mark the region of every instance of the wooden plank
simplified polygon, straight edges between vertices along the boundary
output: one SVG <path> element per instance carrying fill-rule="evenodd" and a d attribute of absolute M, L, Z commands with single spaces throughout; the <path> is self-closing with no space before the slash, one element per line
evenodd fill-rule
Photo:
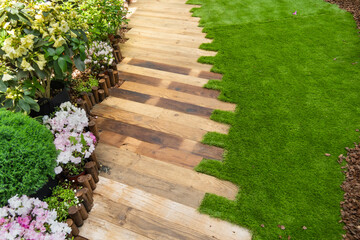
<path fill-rule="evenodd" d="M 219 91 L 207 89 L 200 87 L 190 85 L 177 82 L 172 82 L 168 85 L 168 89 L 169 89 L 185 93 L 193 94 L 194 95 L 206 97 L 211 98 L 217 98 L 219 94 Z"/>
<path fill-rule="evenodd" d="M 229 127 L 228 125 L 216 122 L 205 118 L 187 114 L 165 109 L 158 107 L 126 100 L 110 96 L 102 102 L 100 106 L 104 105 L 118 109 L 134 113 L 140 114 L 154 118 L 160 119 L 166 121 L 173 122 L 182 125 L 191 125 L 191 127 L 206 131 L 212 131 L 227 134 Z"/>
<path fill-rule="evenodd" d="M 147 193 L 143 191 L 118 183 L 112 181 L 108 179 L 101 178 L 97 192 L 99 194 L 106 196 L 114 201 L 123 203 L 125 205 L 156 216 L 160 218 L 166 219 L 171 222 L 182 226 L 219 239 L 251 240 L 251 236 L 249 232 L 243 228 L 234 225 L 227 222 L 221 221 L 202 214 L 198 213 L 196 209 L 183 205 L 161 197 Z"/>
<path fill-rule="evenodd" d="M 201 156 L 195 155 L 189 152 L 179 150 L 159 145 L 146 142 L 127 136 L 122 135 L 117 133 L 105 130 L 101 134 L 102 138 L 101 142 L 119 148 L 123 148 L 127 150 L 132 151 L 138 154 L 142 155 L 161 161 L 170 163 L 179 166 L 187 168 L 192 169 L 200 163 L 203 158 Z"/>
<path fill-rule="evenodd" d="M 140 46 L 139 49 L 133 47 L 125 48 L 123 46 L 122 51 L 123 55 L 132 58 L 139 58 L 145 60 L 155 61 L 159 62 L 166 63 L 183 67 L 187 67 L 191 66 L 192 69 L 197 69 L 203 71 L 211 71 L 212 65 L 202 64 L 197 62 L 197 58 L 193 57 L 191 60 L 189 57 L 179 56 L 172 55 L 171 52 L 164 52 L 164 51 L 160 53 L 153 49 L 142 49 Z M 202 79 L 204 78 L 200 78 L 198 79 Z"/>
<path fill-rule="evenodd" d="M 222 78 L 222 74 L 212 72 L 202 71 L 201 71 L 199 75 L 197 76 L 201 78 L 212 79 L 221 80 Z"/>
<path fill-rule="evenodd" d="M 172 73 L 157 70 L 146 68 L 134 66 L 126 64 L 119 64 L 118 66 L 117 64 L 117 69 L 122 72 L 123 72 L 142 75 L 148 77 L 152 77 L 156 76 L 156 78 L 163 80 L 169 81 L 169 82 L 173 81 L 191 85 L 201 87 L 205 85 L 208 81 L 207 79 L 200 78 L 192 76 L 188 76 Z M 126 57 L 125 60 L 127 59 Z"/>
<path fill-rule="evenodd" d="M 126 229 L 118 225 L 109 222 L 100 217 L 99 217 L 94 214 L 89 214 L 89 217 L 81 228 L 81 235 L 91 240 L 104 239 L 116 239 L 147 240 L 151 239 Z"/>
<path fill-rule="evenodd" d="M 164 71 L 181 74 L 185 75 L 189 75 L 189 74 L 191 70 L 190 68 L 181 67 L 167 64 L 150 61 L 140 60 L 142 59 L 136 59 L 134 58 L 126 64 L 128 64 L 143 67 L 153 69 Z"/>
<path fill-rule="evenodd" d="M 119 88 L 114 88 L 109 91 L 111 96 L 128 100 L 135 101 L 141 103 L 146 103 L 151 105 L 156 106 L 175 111 L 208 118 L 211 116 L 213 109 L 207 108 L 192 104 L 180 102 L 174 100 L 155 97 L 149 95 L 136 92 Z"/>
<path fill-rule="evenodd" d="M 194 19 L 190 16 L 182 18 L 183 19 L 166 18 L 166 20 L 157 16 L 153 16 L 149 15 L 147 16 L 135 14 L 131 17 L 131 21 L 130 22 L 136 26 L 139 23 L 146 23 L 147 26 L 151 26 L 154 25 L 163 27 L 176 28 L 178 29 L 183 27 L 187 27 L 187 29 L 193 29 L 197 31 L 199 31 L 199 26 L 198 28 L 199 23 Z M 140 13 L 143 10 L 139 10 Z M 201 33 L 201 28 L 200 31 Z"/>
<path fill-rule="evenodd" d="M 169 99 L 164 98 L 160 98 L 158 102 L 157 101 L 156 106 L 175 111 L 189 114 L 203 117 L 208 118 L 210 117 L 214 109 L 203 107 L 196 105 L 188 103 L 180 102 Z"/>
<path fill-rule="evenodd" d="M 198 58 L 202 56 L 214 56 L 218 53 L 217 52 L 191 48 L 179 46 L 175 46 L 158 43 L 159 44 L 145 43 L 127 42 L 123 44 L 120 44 L 120 48 L 124 51 L 130 51 L 128 50 L 136 48 L 134 49 L 143 50 L 144 52 L 153 51 L 151 52 L 156 51 L 157 55 L 160 55 L 165 54 L 180 57 L 180 56 L 186 59 L 193 61 L 197 61 Z"/>
<path fill-rule="evenodd" d="M 126 34 L 131 34 L 137 36 L 142 36 L 151 38 L 156 39 L 163 39 L 179 41 L 187 41 L 199 44 L 204 43 L 211 43 L 213 39 L 210 39 L 204 38 L 205 34 L 203 33 L 199 36 L 192 36 L 186 35 L 179 33 L 162 32 L 158 30 L 154 30 L 148 27 L 137 27 L 129 30 Z"/>
<path fill-rule="evenodd" d="M 146 76 L 138 74 L 125 72 L 121 71 L 118 71 L 118 73 L 121 79 L 127 81 L 135 82 L 139 83 L 144 84 L 155 86 L 161 86 L 162 80 L 158 78 Z M 167 88 L 167 85 L 166 86 Z"/>
<path fill-rule="evenodd" d="M 100 142 L 96 149 L 97 156 L 100 162 L 105 161 L 111 161 L 117 164 L 132 170 L 143 175 L 150 176 L 172 183 L 191 188 L 201 191 L 216 194 L 232 200 L 235 199 L 238 192 L 238 187 L 232 183 L 218 179 L 214 177 L 196 172 L 193 170 L 182 167 L 169 163 L 161 161 L 142 155 L 135 153 L 130 150 L 126 150 L 126 148 L 117 148 Z"/>
<path fill-rule="evenodd" d="M 95 216 L 106 220 L 106 221 L 152 239 L 163 240 L 193 239 L 209 239 L 209 236 L 200 233 L 192 229 L 171 222 L 152 214 L 141 211 L 135 208 L 129 207 L 119 202 L 115 202 L 100 194 L 95 194 L 94 199 L 95 201 L 95 205 L 91 213 Z M 98 202 L 102 204 L 96 204 Z"/>
<path fill-rule="evenodd" d="M 150 95 L 139 93 L 135 91 L 131 91 L 119 88 L 110 88 L 109 91 L 110 96 L 121 98 L 132 101 L 134 101 L 142 103 L 146 103 L 151 97 Z"/>
<path fill-rule="evenodd" d="M 236 105 L 231 103 L 219 101 L 218 99 L 204 97 L 186 93 L 176 91 L 168 89 L 161 89 L 159 92 L 159 88 L 147 85 L 131 82 L 125 82 L 120 88 L 125 89 L 131 91 L 135 91 L 139 93 L 147 94 L 153 96 L 157 96 L 163 98 L 170 99 L 181 102 L 188 103 L 195 103 L 199 106 L 214 109 L 220 109 L 226 111 L 235 111 Z"/>
<path fill-rule="evenodd" d="M 164 45 L 182 46 L 185 47 L 196 49 L 198 49 L 201 44 L 205 42 L 204 40 L 198 40 L 192 39 L 190 40 L 178 38 L 164 38 L 157 36 L 153 33 L 147 34 L 149 33 L 143 32 L 137 32 L 130 30 L 130 31 L 126 33 L 126 37 L 129 38 L 128 42 L 131 43 L 135 43 L 139 44 L 146 43 L 151 43 L 155 44 L 160 43 Z M 211 40 L 207 41 L 211 43 Z"/>
<path fill-rule="evenodd" d="M 111 107 L 104 105 L 95 105 L 92 111 L 93 114 L 107 118 L 113 119 L 119 121 L 138 126 L 151 129 L 153 130 L 171 134 L 179 137 L 196 141 L 201 141 L 203 137 L 206 133 L 206 131 L 188 125 L 183 125 L 161 119 L 156 119 L 148 116 Z"/>
<path fill-rule="evenodd" d="M 143 10 L 139 10 L 136 12 L 136 16 L 149 17 L 155 17 L 159 19 L 165 20 L 169 19 L 184 20 L 198 23 L 200 19 L 200 18 L 195 17 L 191 17 L 192 13 L 188 12 L 189 13 L 179 13 L 175 15 L 176 14 L 171 14 L 167 12 L 159 11 L 151 11 Z"/>
<path fill-rule="evenodd" d="M 99 175 L 110 179 L 142 190 L 171 200 L 182 204 L 196 208 L 199 206 L 205 194 L 202 190 L 195 189 L 188 186 L 184 186 L 179 183 L 175 183 L 162 179 L 157 178 L 156 176 L 148 175 L 146 173 L 138 172 L 134 170 L 122 165 L 117 162 L 110 159 L 101 159 L 102 166 L 106 166 L 110 173 L 102 173 Z"/>
<path fill-rule="evenodd" d="M 158 145 L 165 147 L 186 151 L 202 157 L 222 161 L 223 149 L 212 146 L 205 145 L 188 139 L 183 139 L 175 135 L 170 134 L 149 129 L 129 124 L 111 119 L 99 117 L 97 121 L 100 126 L 100 129 L 131 137 L 139 140 L 145 142 Z M 190 159 L 186 159 L 177 164 L 187 165 L 186 166 L 194 167 L 200 162 L 194 162 L 190 161 L 185 164 L 185 160 L 189 160 Z M 183 141 L 187 141 L 188 145 L 182 148 L 180 147 L 184 146 Z M 198 144 L 203 145 L 199 148 Z"/>
<path fill-rule="evenodd" d="M 102 117 L 111 119 L 129 124 L 134 125 L 145 128 L 166 133 L 177 136 L 181 138 L 196 141 L 201 141 L 206 132 L 205 130 L 198 129 L 188 125 L 183 125 L 161 119 L 157 119 L 144 115 L 132 112 L 129 112 L 125 110 L 119 109 L 105 105 L 101 106 L 97 105 L 93 107 L 92 113 Z"/>

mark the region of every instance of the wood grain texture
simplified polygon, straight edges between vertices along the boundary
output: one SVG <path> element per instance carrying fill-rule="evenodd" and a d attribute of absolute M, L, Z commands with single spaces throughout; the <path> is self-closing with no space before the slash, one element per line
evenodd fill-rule
<path fill-rule="evenodd" d="M 196 102 L 196 105 L 208 108 L 214 109 L 218 109 L 226 111 L 235 111 L 236 105 L 234 104 L 220 101 L 217 99 L 204 97 L 186 93 L 181 92 L 168 89 L 161 89 L 161 91 L 156 87 L 146 85 L 132 82 L 125 82 L 120 88 L 124 89 L 153 96 L 157 96 L 163 98 L 191 104 Z"/>
<path fill-rule="evenodd" d="M 137 59 L 133 58 L 132 60 L 128 62 L 128 64 L 142 67 L 154 69 L 164 71 L 176 73 L 180 74 L 187 75 L 190 73 L 191 69 L 189 68 L 181 67 L 167 64 L 150 61 L 140 60 L 142 59 Z"/>
<path fill-rule="evenodd" d="M 212 131 L 227 134 L 229 129 L 228 125 L 220 123 L 201 117 L 193 115 L 186 114 L 149 105 L 118 98 L 112 97 L 110 96 L 102 102 L 101 106 L 105 105 L 111 107 L 122 110 L 140 114 L 151 117 L 159 119 L 176 123 L 181 125 L 190 126 L 201 130 L 208 131 Z"/>
<path fill-rule="evenodd" d="M 93 115 L 94 114 L 105 118 L 109 118 L 118 121 L 124 122 L 129 124 L 138 126 L 175 135 L 185 139 L 188 139 L 196 141 L 201 141 L 203 137 L 206 133 L 206 131 L 187 125 L 183 125 L 161 119 L 158 119 L 144 115 L 115 108 L 104 105 L 96 105 L 92 110 Z"/>
<path fill-rule="evenodd" d="M 227 222 L 221 221 L 199 213 L 193 208 L 171 201 L 171 200 L 154 195 L 148 193 L 123 184 L 118 183 L 102 177 L 97 193 L 111 199 L 116 202 L 120 202 L 127 206 L 158 217 L 201 233 L 211 237 L 213 236 L 218 239 L 223 239 L 250 240 L 252 235 L 246 230 Z"/>
<path fill-rule="evenodd" d="M 163 218 L 160 218 L 155 215 L 127 206 L 119 202 L 114 201 L 101 194 L 96 194 L 94 198 L 96 202 L 101 202 L 102 204 L 95 205 L 94 209 L 92 212 L 96 217 L 100 217 L 115 225 L 116 225 L 145 236 L 152 239 L 165 240 L 192 239 L 208 239 L 209 236 L 198 232 L 195 230 L 190 229 L 178 224 L 175 224 Z"/>

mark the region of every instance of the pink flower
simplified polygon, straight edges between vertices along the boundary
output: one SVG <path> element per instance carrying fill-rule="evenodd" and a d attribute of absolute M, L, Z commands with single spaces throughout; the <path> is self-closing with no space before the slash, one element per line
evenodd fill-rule
<path fill-rule="evenodd" d="M 297 11 L 296 10 L 293 14 L 292 12 L 293 15 L 297 15 Z"/>

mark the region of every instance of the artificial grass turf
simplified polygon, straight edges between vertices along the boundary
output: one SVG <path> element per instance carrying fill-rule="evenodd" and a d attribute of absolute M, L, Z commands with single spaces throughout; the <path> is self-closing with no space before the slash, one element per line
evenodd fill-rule
<path fill-rule="evenodd" d="M 225 74 L 222 81 L 210 81 L 207 87 L 221 90 L 220 99 L 237 103 L 237 109 L 235 113 L 215 111 L 211 119 L 232 124 L 228 137 L 213 133 L 206 135 L 203 142 L 223 147 L 227 150 L 223 163 L 205 159 L 196 169 L 202 172 L 233 182 L 239 186 L 240 190 L 236 200 L 232 201 L 208 193 L 200 206 L 200 211 L 232 222 L 248 228 L 252 231 L 254 239 L 278 239 L 280 235 L 286 240 L 290 235 L 292 239 L 340 239 L 343 233 L 340 215 L 340 202 L 344 196 L 340 186 L 344 178 L 341 167 L 337 162 L 337 156 L 344 152 L 344 147 L 349 146 L 358 139 L 358 133 L 354 130 L 359 127 L 360 105 L 360 42 L 356 25 L 350 14 L 320 0 L 310 2 L 306 0 L 289 1 L 261 0 L 191 0 L 190 3 L 198 4 L 203 3 L 203 7 L 194 11 L 195 15 L 202 17 L 201 23 L 210 37 L 215 39 L 213 43 L 201 45 L 203 49 L 219 51 L 215 57 L 204 57 L 199 61 L 214 64 L 213 70 Z M 277 225 L 284 225 L 286 230 L 281 230 Z M 326 157 L 324 153 L 331 153 L 332 157 Z M 292 15 L 295 10 L 298 14 Z"/>

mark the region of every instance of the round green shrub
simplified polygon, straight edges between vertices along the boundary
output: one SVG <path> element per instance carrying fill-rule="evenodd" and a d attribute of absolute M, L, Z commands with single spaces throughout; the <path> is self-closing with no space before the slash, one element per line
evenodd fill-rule
<path fill-rule="evenodd" d="M 17 194 L 20 196 L 24 194 L 29 195 L 34 193 L 44 185 L 46 184 L 50 177 L 55 177 L 54 169 L 56 164 L 57 151 L 53 142 L 53 135 L 49 130 L 34 119 L 20 113 L 14 113 L 0 108 L 0 206 L 5 205 L 8 199 Z"/>

